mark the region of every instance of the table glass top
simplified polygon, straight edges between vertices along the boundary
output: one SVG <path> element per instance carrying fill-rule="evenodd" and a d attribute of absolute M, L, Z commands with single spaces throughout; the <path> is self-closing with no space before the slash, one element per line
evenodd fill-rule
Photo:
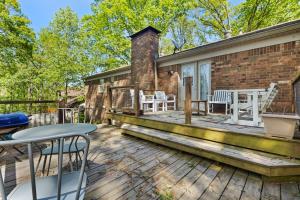
<path fill-rule="evenodd" d="M 18 140 L 35 139 L 46 138 L 52 136 L 56 136 L 70 134 L 87 134 L 95 131 L 98 128 L 94 125 L 90 124 L 77 123 L 79 124 L 63 124 L 49 125 L 30 128 L 16 132 L 12 137 L 13 139 Z"/>

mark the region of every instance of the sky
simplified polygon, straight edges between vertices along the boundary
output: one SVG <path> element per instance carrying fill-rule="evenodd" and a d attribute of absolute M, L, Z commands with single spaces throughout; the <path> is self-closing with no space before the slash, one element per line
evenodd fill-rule
<path fill-rule="evenodd" d="M 80 18 L 85 14 L 87 14 L 91 13 L 90 4 L 95 1 L 93 0 L 19 0 L 21 5 L 21 9 L 24 15 L 25 14 L 31 21 L 31 26 L 37 34 L 41 28 L 48 26 L 48 25 L 55 13 L 59 8 L 64 8 L 68 6 L 70 6 L 72 10 L 76 12 Z M 230 1 L 233 5 L 237 5 L 244 0 L 230 0 Z"/>
<path fill-rule="evenodd" d="M 41 28 L 48 26 L 48 25 L 55 13 L 59 8 L 64 8 L 68 6 L 70 6 L 72 10 L 76 12 L 77 13 L 79 17 L 81 17 L 85 14 L 91 13 L 90 4 L 94 1 L 92 0 L 19 0 L 21 7 L 22 12 L 31 20 L 31 26 L 37 34 Z"/>

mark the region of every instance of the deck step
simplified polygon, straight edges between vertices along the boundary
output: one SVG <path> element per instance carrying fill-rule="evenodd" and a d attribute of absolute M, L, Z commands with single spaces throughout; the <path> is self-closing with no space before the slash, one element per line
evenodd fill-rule
<path fill-rule="evenodd" d="M 291 159 L 286 157 L 254 150 L 244 148 L 201 139 L 181 135 L 135 125 L 133 125 L 124 123 L 121 127 L 124 133 L 160 144 L 210 159 L 254 172 L 270 177 L 276 177 L 300 175 L 300 160 L 296 159 Z"/>

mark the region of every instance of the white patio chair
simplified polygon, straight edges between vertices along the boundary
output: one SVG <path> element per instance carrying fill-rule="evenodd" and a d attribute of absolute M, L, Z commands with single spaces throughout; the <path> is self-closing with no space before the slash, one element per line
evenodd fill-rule
<path fill-rule="evenodd" d="M 228 109 L 231 103 L 231 93 L 227 90 L 215 90 L 214 93 L 214 95 L 208 95 L 208 113 L 213 112 L 214 107 L 212 106 L 215 104 L 221 104 L 225 105 L 225 115 L 229 114 L 230 113 L 230 109 Z"/>
<path fill-rule="evenodd" d="M 167 97 L 164 91 L 155 91 L 155 97 L 154 104 L 155 110 L 156 112 L 160 110 L 160 107 L 162 111 L 167 111 L 167 110 L 166 106 L 167 108 L 166 102 L 167 104 Z M 160 106 L 161 104 L 161 108 Z"/>
<path fill-rule="evenodd" d="M 168 106 L 169 104 L 173 104 L 173 107 L 172 105 L 174 112 L 176 109 L 176 95 L 172 94 L 168 94 L 167 96 L 166 109 L 167 110 L 168 110 Z"/>
<path fill-rule="evenodd" d="M 172 104 L 173 110 L 176 110 L 176 96 L 172 94 L 170 94 L 166 95 L 164 91 L 155 91 L 155 110 L 158 111 L 160 107 L 158 106 L 161 105 L 162 105 L 162 111 L 167 111 L 168 109 L 168 105 L 171 104 Z"/>
<path fill-rule="evenodd" d="M 141 109 L 145 110 L 143 111 L 151 110 L 153 113 L 155 109 L 154 108 L 154 95 L 144 95 L 144 93 L 141 89 L 139 92 L 140 108 Z M 132 106 L 133 109 L 134 103 L 134 90 L 132 89 L 130 89 L 130 93 Z"/>

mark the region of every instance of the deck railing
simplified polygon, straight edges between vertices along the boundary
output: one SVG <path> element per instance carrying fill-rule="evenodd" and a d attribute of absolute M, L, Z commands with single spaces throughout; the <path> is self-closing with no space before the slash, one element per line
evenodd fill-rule
<path fill-rule="evenodd" d="M 132 89 L 134 90 L 134 94 L 133 107 L 134 108 L 122 107 L 123 110 L 125 108 L 129 110 L 133 110 L 131 112 L 135 114 L 135 116 L 140 116 L 140 109 L 139 88 L 138 84 L 134 84 L 136 85 L 117 86 L 112 86 L 108 85 L 107 88 L 107 97 L 108 111 L 112 111 L 116 110 L 116 106 L 117 105 L 113 106 L 113 100 L 114 94 L 113 96 L 113 91 L 122 90 L 126 90 L 128 93 L 130 89 Z M 128 98 L 124 100 L 128 100 Z"/>
<path fill-rule="evenodd" d="M 79 123 L 77 122 L 84 123 L 91 123 L 94 121 L 93 118 L 88 118 L 86 113 L 90 108 L 79 110 L 81 109 L 75 108 L 66 108 L 60 104 L 59 106 L 59 101 L 53 100 L 34 100 L 36 101 L 28 100 L 12 100 L 10 101 L 0 101 L 0 113 L 5 114 L 15 112 L 23 112 L 29 116 L 30 122 L 29 126 L 32 127 L 37 126 L 54 124 L 61 123 Z"/>
<path fill-rule="evenodd" d="M 29 126 L 38 126 L 43 125 L 54 124 L 58 122 L 57 107 L 58 109 L 58 101 L 54 100 L 8 100 L 6 101 L 0 101 L 0 113 L 7 114 L 7 113 L 18 112 L 23 112 L 28 115 L 30 119 L 30 123 Z"/>

